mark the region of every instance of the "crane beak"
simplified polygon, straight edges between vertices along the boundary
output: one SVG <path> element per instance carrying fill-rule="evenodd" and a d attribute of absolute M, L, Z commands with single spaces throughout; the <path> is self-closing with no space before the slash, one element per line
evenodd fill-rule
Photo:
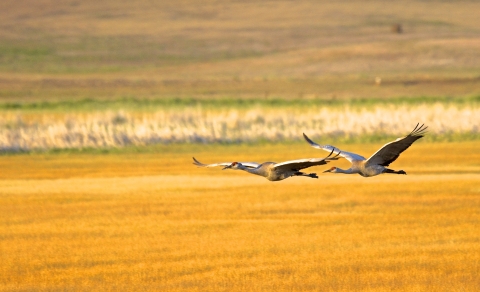
<path fill-rule="evenodd" d="M 324 173 L 331 172 L 333 170 L 329 169 L 324 171 L 322 172 Z"/>
<path fill-rule="evenodd" d="M 232 165 L 227 165 L 229 166 L 225 166 L 222 170 L 228 169 L 231 168 Z"/>

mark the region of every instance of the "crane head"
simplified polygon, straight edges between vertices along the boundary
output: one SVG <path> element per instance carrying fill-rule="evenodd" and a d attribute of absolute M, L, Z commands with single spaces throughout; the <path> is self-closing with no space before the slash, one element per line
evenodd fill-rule
<path fill-rule="evenodd" d="M 238 162 L 233 162 L 229 165 L 224 167 L 222 170 L 229 169 L 235 169 L 240 168 L 238 167 L 242 165 Z"/>
<path fill-rule="evenodd" d="M 337 169 L 336 167 L 333 167 L 329 169 L 323 172 L 323 173 L 330 172 L 335 173 Z"/>

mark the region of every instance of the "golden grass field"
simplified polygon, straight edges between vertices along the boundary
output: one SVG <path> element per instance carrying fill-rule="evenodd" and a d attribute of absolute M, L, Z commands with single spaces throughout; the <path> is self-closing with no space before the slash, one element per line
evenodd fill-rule
<path fill-rule="evenodd" d="M 407 171 L 408 176 L 385 175 L 369 178 L 321 173 L 327 166 L 310 168 L 319 174 L 320 179 L 294 178 L 275 183 L 240 171 L 198 168 L 191 164 L 192 155 L 203 162 L 238 160 L 258 161 L 271 160 L 276 161 L 323 156 L 324 152 L 308 147 L 305 143 L 252 145 L 182 145 L 158 146 L 149 152 L 32 154 L 3 156 L 0 162 L 0 263 L 0 291 L 373 291 L 477 291 L 480 284 L 480 236 L 478 230 L 480 219 L 480 159 L 477 142 L 429 144 L 421 140 L 408 149 L 391 167 Z M 337 145 L 364 155 L 372 153 L 381 145 L 371 144 Z M 334 164 L 344 168 L 348 163 L 341 159 Z"/>

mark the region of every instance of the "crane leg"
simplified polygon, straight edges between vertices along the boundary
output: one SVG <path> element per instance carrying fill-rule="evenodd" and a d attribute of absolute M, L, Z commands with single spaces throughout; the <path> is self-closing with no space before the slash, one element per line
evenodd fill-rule
<path fill-rule="evenodd" d="M 296 172 L 295 175 L 298 176 L 304 176 L 314 178 L 318 178 L 317 174 L 316 173 L 312 173 L 308 174 L 301 172 Z"/>
<path fill-rule="evenodd" d="M 386 168 L 384 171 L 384 173 L 389 173 L 402 174 L 406 175 L 407 173 L 405 171 L 401 170 L 397 171 L 390 169 Z"/>

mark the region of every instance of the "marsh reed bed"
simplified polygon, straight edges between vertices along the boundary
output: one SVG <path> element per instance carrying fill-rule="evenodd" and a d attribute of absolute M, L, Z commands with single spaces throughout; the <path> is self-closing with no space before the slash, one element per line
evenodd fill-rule
<path fill-rule="evenodd" d="M 182 143 L 232 143 L 270 141 L 289 141 L 301 139 L 302 131 L 313 137 L 319 137 L 345 141 L 352 140 L 371 140 L 380 135 L 397 136 L 406 134 L 419 122 L 429 125 L 429 136 L 443 140 L 456 137 L 463 139 L 474 139 L 480 135 L 480 106 L 476 104 L 450 104 L 436 103 L 431 104 L 410 105 L 406 104 L 388 105 L 379 104 L 371 106 L 289 107 L 275 107 L 257 106 L 236 109 L 232 107 L 218 108 L 205 108 L 194 106 L 158 108 L 153 110 L 138 110 L 70 111 L 66 112 L 5 110 L 0 117 L 0 151 L 7 152 L 59 149 L 103 148 L 133 145 L 138 146 L 155 144 Z"/>

